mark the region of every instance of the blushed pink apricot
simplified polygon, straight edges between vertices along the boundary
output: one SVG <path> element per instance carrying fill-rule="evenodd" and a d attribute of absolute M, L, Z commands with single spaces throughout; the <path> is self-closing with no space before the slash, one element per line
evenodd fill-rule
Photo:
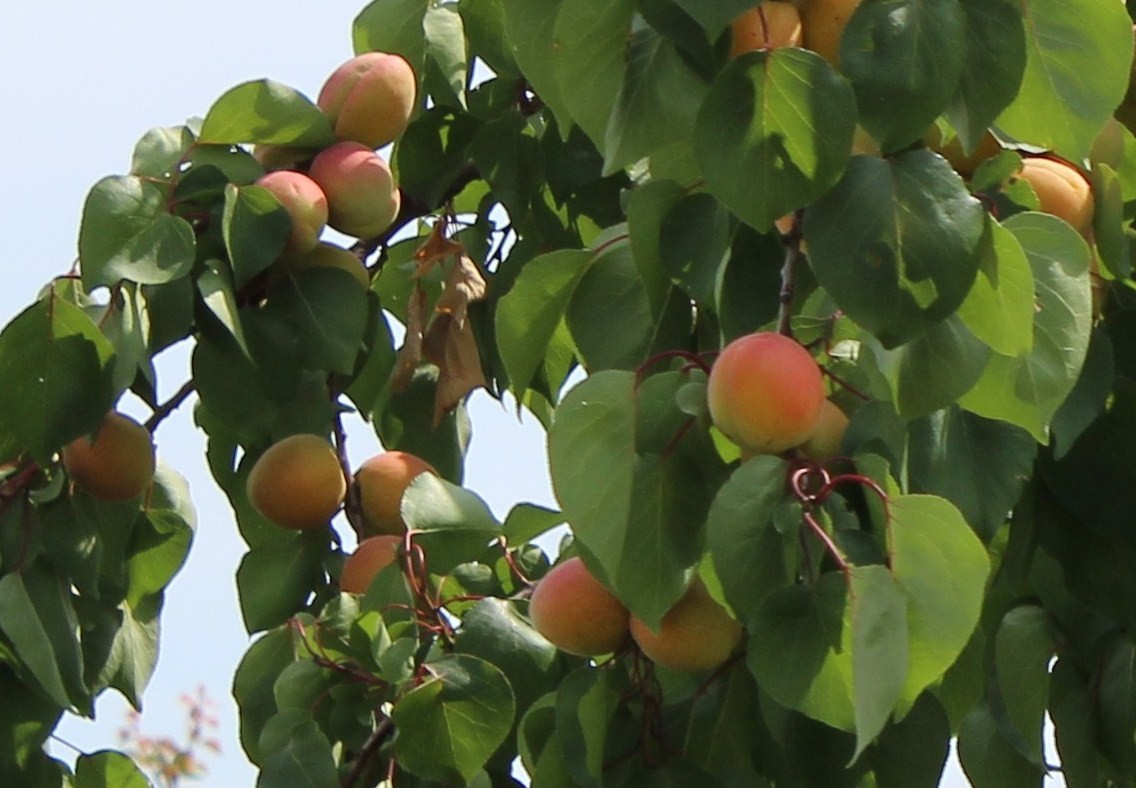
<path fill-rule="evenodd" d="M 365 539 L 359 543 L 356 549 L 345 561 L 342 568 L 339 582 L 342 591 L 359 594 L 365 593 L 377 574 L 397 559 L 399 546 L 404 542 L 401 536 L 382 535 Z"/>
<path fill-rule="evenodd" d="M 374 149 L 390 143 L 404 132 L 414 108 L 417 82 L 413 69 L 405 59 L 398 55 L 379 52 L 361 54 L 344 63 L 330 76 L 318 95 L 317 104 L 330 120 L 339 139 L 358 142 Z"/>
<path fill-rule="evenodd" d="M 535 628 L 549 641 L 562 650 L 580 656 L 595 656 L 612 652 L 619 648 L 628 636 L 629 612 L 617 598 L 592 575 L 579 557 L 573 557 L 556 566 L 542 578 L 531 596 L 529 614 Z"/>
<path fill-rule="evenodd" d="M 392 173 L 387 163 L 367 146 L 354 142 L 340 142 L 319 153 L 312 162 L 309 175 L 323 190 L 327 198 L 329 213 L 328 224 L 336 230 L 358 238 L 373 238 L 388 228 L 398 214 L 400 203 L 400 195 L 394 184 Z"/>
<path fill-rule="evenodd" d="M 328 201 L 323 191 L 315 181 L 301 173 L 288 170 L 277 170 L 264 175 L 254 184 L 270 191 L 282 205 L 291 220 L 291 232 L 284 249 L 284 255 L 301 254 L 315 248 L 329 216 Z"/>

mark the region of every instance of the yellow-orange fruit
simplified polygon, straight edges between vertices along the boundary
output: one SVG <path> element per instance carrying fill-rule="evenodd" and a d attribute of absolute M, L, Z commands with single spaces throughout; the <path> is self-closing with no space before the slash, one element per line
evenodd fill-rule
<path fill-rule="evenodd" d="M 800 46 L 802 42 L 802 26 L 800 16 L 795 6 L 790 3 L 776 0 L 767 0 L 758 6 L 743 13 L 734 20 L 731 25 L 732 39 L 730 57 L 736 57 L 744 53 L 758 50 Z"/>
<path fill-rule="evenodd" d="M 287 258 L 284 262 L 284 269 L 290 271 L 299 271 L 314 268 L 334 268 L 342 270 L 352 275 L 361 285 L 365 289 L 369 289 L 371 283 L 370 276 L 365 266 L 358 256 L 343 248 L 326 242 L 320 242 L 312 249 L 301 255 Z"/>
<path fill-rule="evenodd" d="M 595 656 L 612 652 L 619 648 L 627 638 L 629 623 L 629 612 L 591 573 L 580 558 L 574 556 L 550 570 L 538 583 L 530 599 L 529 614 L 535 628 L 549 641 L 564 651 L 581 656 Z"/>
<path fill-rule="evenodd" d="M 823 380 L 818 367 L 807 350 L 790 338 L 776 333 L 758 332 L 734 340 L 723 349 L 711 369 L 707 391 L 709 411 L 714 424 L 728 437 L 744 448 L 757 453 L 777 453 L 799 445 L 813 433 L 819 421 L 825 397 Z"/>
<path fill-rule="evenodd" d="M 274 444 L 259 457 L 248 476 L 246 490 L 251 504 L 265 518 L 281 527 L 298 530 L 312 529 L 326 526 L 342 504 L 346 490 L 346 482 L 334 448 L 325 438 L 310 434 L 296 434 Z"/>
<path fill-rule="evenodd" d="M 824 57 L 835 67 L 839 66 L 840 43 L 847 23 L 861 0 L 808 0 L 801 12 L 804 46 Z"/>
<path fill-rule="evenodd" d="M 116 411 L 110 411 L 103 419 L 93 440 L 88 437 L 78 438 L 62 449 L 62 462 L 72 481 L 91 495 L 102 500 L 115 501 L 128 500 L 142 494 L 153 479 L 155 468 L 155 451 L 150 432 L 135 420 Z"/>
<path fill-rule="evenodd" d="M 816 428 L 812 434 L 799 448 L 802 454 L 814 460 L 826 460 L 839 455 L 844 434 L 849 422 L 848 416 L 830 400 L 826 399 L 822 408 L 821 416 Z"/>
<path fill-rule="evenodd" d="M 367 534 L 402 534 L 407 528 L 401 514 L 401 502 L 403 494 L 414 478 L 425 472 L 437 474 L 436 469 L 424 460 L 412 454 L 399 451 L 389 451 L 366 460 L 356 472 L 354 478 L 364 522 L 363 527 Z"/>
<path fill-rule="evenodd" d="M 974 150 L 969 153 L 965 151 L 959 138 L 955 136 L 947 144 L 942 144 L 942 135 L 937 127 L 932 126 L 924 136 L 924 140 L 931 150 L 943 156 L 956 172 L 965 177 L 971 176 L 983 162 L 997 155 L 1002 149 L 996 138 L 989 132 L 985 133 Z"/>
<path fill-rule="evenodd" d="M 309 170 L 310 177 L 320 186 L 327 198 L 329 225 L 340 232 L 360 238 L 376 237 L 393 222 L 399 211 L 401 197 L 388 164 L 368 147 L 354 142 L 340 142 L 322 151 L 315 157 Z"/>
<path fill-rule="evenodd" d="M 1024 160 L 1019 176 L 1030 184 L 1039 199 L 1040 210 L 1065 220 L 1087 238 L 1091 233 L 1094 208 L 1094 200 L 1089 181 L 1074 167 L 1058 160 L 1041 157 L 1032 157 Z"/>
<path fill-rule="evenodd" d="M 631 635 L 645 655 L 657 664 L 675 670 L 693 672 L 714 669 L 725 663 L 741 640 L 743 631 L 741 625 L 720 605 L 713 598 L 700 580 L 696 579 L 681 599 L 663 618 L 658 631 L 652 630 L 637 618 L 631 617 L 630 626 Z"/>
<path fill-rule="evenodd" d="M 366 591 L 377 574 L 397 559 L 399 546 L 403 542 L 401 537 L 390 535 L 381 535 L 362 540 L 354 551 L 344 562 L 339 580 L 341 591 L 362 594 Z"/>
<path fill-rule="evenodd" d="M 255 184 L 266 189 L 273 194 L 287 213 L 291 222 L 291 232 L 284 248 L 285 256 L 303 253 L 315 247 L 328 220 L 328 201 L 323 191 L 316 182 L 304 174 L 289 170 L 277 170 L 260 177 Z"/>
<path fill-rule="evenodd" d="M 391 142 L 405 131 L 415 104 L 417 82 L 413 69 L 405 59 L 398 55 L 379 52 L 371 52 L 354 57 L 335 70 L 323 86 L 317 98 L 317 104 L 332 122 L 337 137 L 363 144 L 373 149 Z"/>

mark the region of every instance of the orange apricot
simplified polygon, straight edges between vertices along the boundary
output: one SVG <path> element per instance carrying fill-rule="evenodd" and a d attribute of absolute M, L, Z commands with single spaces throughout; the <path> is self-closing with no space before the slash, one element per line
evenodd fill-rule
<path fill-rule="evenodd" d="M 361 594 L 366 591 L 377 574 L 397 559 L 399 548 L 403 540 L 399 536 L 381 535 L 364 539 L 358 545 L 356 549 L 345 561 L 342 568 L 339 582 L 341 590 L 345 592 Z"/>
<path fill-rule="evenodd" d="M 283 439 L 274 444 L 257 459 L 247 479 L 246 488 L 249 501 L 260 514 L 280 527 L 297 530 L 326 527 L 344 500 L 346 483 L 335 449 L 324 437 L 310 434 L 296 434 Z"/>
<path fill-rule="evenodd" d="M 657 664 L 674 670 L 695 672 L 713 669 L 724 664 L 741 641 L 743 628 L 710 594 L 701 580 L 696 579 L 685 594 L 663 618 L 657 632 L 633 616 L 630 621 L 630 631 L 633 638 L 645 655 Z"/>
<path fill-rule="evenodd" d="M 580 558 L 573 557 L 554 567 L 539 581 L 530 599 L 529 614 L 533 625 L 542 636 L 562 650 L 580 656 L 595 656 L 612 652 L 619 648 L 627 638 L 629 623 L 629 613 L 623 604 L 589 571 Z"/>
<path fill-rule="evenodd" d="M 826 399 L 823 405 L 820 419 L 815 430 L 799 448 L 800 452 L 809 458 L 820 461 L 829 459 L 839 455 L 844 434 L 849 422 L 848 416 L 836 405 L 830 400 Z"/>
<path fill-rule="evenodd" d="M 732 39 L 730 57 L 736 57 L 744 53 L 759 50 L 801 46 L 802 38 L 802 28 L 800 16 L 795 6 L 790 3 L 777 0 L 766 0 L 759 5 L 746 11 L 736 18 L 731 25 Z"/>
<path fill-rule="evenodd" d="M 437 474 L 436 469 L 426 461 L 412 454 L 400 451 L 389 451 L 373 457 L 364 462 L 355 473 L 354 480 L 363 517 L 363 528 L 367 534 L 401 534 L 407 529 L 401 513 L 401 500 L 406 489 L 416 476 L 427 472 Z"/>
<path fill-rule="evenodd" d="M 77 486 L 96 498 L 109 501 L 124 501 L 141 495 L 152 481 L 155 470 L 155 451 L 150 432 L 135 420 L 117 411 L 111 411 L 105 415 L 93 438 L 85 437 L 78 438 L 62 449 L 62 462 L 70 478 Z"/>
<path fill-rule="evenodd" d="M 317 104 L 333 124 L 337 137 L 363 144 L 371 149 L 390 143 L 404 132 L 414 108 L 418 81 L 410 64 L 400 55 L 377 52 L 371 52 L 354 57 L 335 70 L 323 86 L 317 98 Z"/>
<path fill-rule="evenodd" d="M 801 12 L 804 46 L 822 56 L 835 67 L 839 68 L 840 43 L 848 22 L 861 0 L 808 0 Z"/>
<path fill-rule="evenodd" d="M 1019 176 L 1030 184 L 1038 198 L 1041 211 L 1059 217 L 1067 222 L 1087 238 L 1091 233 L 1094 208 L 1094 201 L 1090 183 L 1074 166 L 1058 160 L 1042 157 L 1025 158 Z"/>
<path fill-rule="evenodd" d="M 357 280 L 364 289 L 369 289 L 371 284 L 370 275 L 360 258 L 348 250 L 327 242 L 320 242 L 314 248 L 299 256 L 287 258 L 283 261 L 285 270 L 292 272 L 317 268 L 334 268 L 345 271 Z"/>

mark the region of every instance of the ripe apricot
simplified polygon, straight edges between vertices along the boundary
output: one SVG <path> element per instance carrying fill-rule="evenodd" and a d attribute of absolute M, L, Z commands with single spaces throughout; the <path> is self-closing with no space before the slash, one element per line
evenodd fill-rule
<path fill-rule="evenodd" d="M 312 249 L 299 256 L 287 258 L 284 262 L 284 269 L 290 271 L 299 271 L 314 268 L 336 268 L 351 274 L 361 285 L 365 289 L 369 289 L 371 284 L 370 276 L 365 266 L 358 256 L 343 248 L 326 242 L 320 242 Z"/>
<path fill-rule="evenodd" d="M 1024 160 L 1019 176 L 1030 184 L 1038 198 L 1041 211 L 1062 218 L 1086 237 L 1090 237 L 1094 208 L 1094 200 L 1089 181 L 1073 166 L 1055 159 L 1040 157 L 1032 157 Z"/>
<path fill-rule="evenodd" d="M 335 70 L 323 86 L 317 98 L 317 104 L 329 118 L 339 139 L 357 142 L 373 149 L 391 142 L 405 130 L 414 108 L 417 86 L 415 74 L 409 63 L 399 55 L 379 52 L 371 52 L 354 57 Z"/>
<path fill-rule="evenodd" d="M 287 213 L 291 222 L 291 232 L 284 249 L 284 255 L 298 254 L 314 249 L 328 220 L 328 201 L 323 191 L 316 182 L 304 174 L 289 170 L 277 170 L 266 174 L 256 181 L 255 185 L 263 187 L 273 194 Z"/>
<path fill-rule="evenodd" d="M 414 478 L 425 472 L 437 474 L 436 469 L 424 460 L 412 454 L 399 451 L 389 451 L 366 460 L 356 472 L 354 478 L 364 522 L 363 527 L 367 534 L 400 534 L 407 529 L 401 514 L 401 502 L 403 494 Z"/>
<path fill-rule="evenodd" d="M 943 156 L 956 172 L 965 177 L 971 176 L 983 162 L 997 155 L 1002 149 L 994 135 L 987 131 L 972 152 L 967 153 L 958 137 L 954 137 L 944 144 L 941 132 L 933 125 L 923 137 L 929 149 Z"/>
<path fill-rule="evenodd" d="M 321 151 L 312 162 L 309 174 L 325 193 L 329 212 L 328 225 L 343 233 L 360 238 L 370 238 L 378 235 L 390 225 L 398 214 L 401 193 L 395 187 L 391 171 L 387 163 L 366 146 L 355 142 L 341 142 Z"/>
<path fill-rule="evenodd" d="M 150 432 L 135 420 L 117 411 L 111 411 L 105 415 L 93 438 L 80 437 L 62 449 L 62 462 L 70 478 L 77 486 L 96 498 L 109 501 L 124 501 L 141 495 L 152 481 L 155 470 L 155 451 Z"/>
<path fill-rule="evenodd" d="M 530 599 L 529 614 L 535 628 L 549 641 L 562 650 L 580 656 L 595 656 L 612 652 L 619 648 L 627 638 L 629 623 L 629 613 L 623 604 L 591 574 L 580 558 L 574 557 L 561 563 L 548 572 L 537 585 Z"/>
<path fill-rule="evenodd" d="M 725 663 L 741 640 L 743 630 L 740 624 L 720 605 L 716 602 L 700 580 L 696 579 L 678 602 L 662 619 L 659 630 L 655 631 L 633 616 L 630 621 L 630 633 L 645 655 L 657 664 L 674 670 L 695 672 L 713 669 Z"/>
<path fill-rule="evenodd" d="M 848 416 L 830 400 L 826 399 L 823 404 L 820 419 L 815 430 L 799 448 L 802 454 L 814 460 L 826 460 L 839 455 L 844 434 L 849 422 Z"/>
<path fill-rule="evenodd" d="M 707 391 L 709 411 L 714 424 L 728 437 L 744 448 L 757 453 L 777 453 L 801 444 L 814 432 L 820 419 L 825 395 L 821 374 L 811 355 L 791 338 L 772 332 L 758 332 L 734 340 L 724 348 L 711 369 Z"/>
<path fill-rule="evenodd" d="M 390 535 L 381 535 L 362 540 L 354 551 L 345 561 L 341 571 L 339 583 L 342 591 L 361 594 L 366 591 L 377 574 L 397 559 L 399 546 L 402 542 L 402 537 Z"/>
<path fill-rule="evenodd" d="M 736 57 L 744 53 L 758 50 L 800 46 L 802 39 L 802 28 L 800 16 L 795 6 L 790 3 L 777 0 L 766 0 L 759 5 L 741 14 L 731 24 L 732 40 L 730 58 Z"/>
<path fill-rule="evenodd" d="M 274 444 L 259 457 L 248 476 L 246 490 L 251 504 L 265 518 L 283 528 L 302 530 L 324 527 L 342 504 L 346 490 L 346 482 L 335 450 L 325 438 L 310 434 L 296 434 L 283 439 Z"/>
<path fill-rule="evenodd" d="M 834 67 L 839 68 L 840 43 L 847 23 L 861 0 L 808 0 L 801 12 L 804 46 L 822 56 Z"/>

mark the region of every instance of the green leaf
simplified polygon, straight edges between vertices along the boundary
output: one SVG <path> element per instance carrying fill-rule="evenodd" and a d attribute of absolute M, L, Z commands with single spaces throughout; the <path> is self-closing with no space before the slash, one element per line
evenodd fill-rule
<path fill-rule="evenodd" d="M 663 248 L 661 242 L 661 234 L 665 224 L 665 218 L 686 193 L 682 185 L 674 181 L 653 179 L 630 191 L 627 197 L 626 212 L 629 236 L 634 258 L 652 305 L 653 313 L 657 315 L 661 312 L 671 286 L 670 278 L 662 263 Z"/>
<path fill-rule="evenodd" d="M 75 764 L 74 788 L 149 788 L 150 783 L 135 763 L 124 754 L 116 751 L 103 750 L 94 753 L 80 755 Z"/>
<path fill-rule="evenodd" d="M 268 754 L 261 766 L 261 771 L 257 784 L 257 788 L 338 788 L 339 782 L 335 757 L 328 739 L 312 719 L 294 720 L 281 745 Z"/>
<path fill-rule="evenodd" d="M 501 201 L 512 217 L 523 217 L 528 214 L 531 201 L 544 184 L 544 172 L 539 141 L 534 135 L 526 117 L 517 110 L 478 126 L 468 149 L 480 174 L 492 187 L 493 195 Z"/>
<path fill-rule="evenodd" d="M 948 757 L 952 735 L 948 718 L 940 702 L 930 693 L 921 694 L 915 705 L 902 719 L 887 726 L 866 756 L 873 770 L 878 788 L 937 788 L 940 784 L 942 773 Z"/>
<path fill-rule="evenodd" d="M 290 328 L 296 335 L 298 356 L 295 361 L 307 368 L 349 375 L 353 372 L 358 355 L 362 349 L 363 335 L 366 327 L 368 303 L 366 294 L 351 275 L 345 271 L 327 268 L 298 271 L 285 277 L 270 288 L 263 314 Z"/>
<path fill-rule="evenodd" d="M 666 146 L 687 139 L 693 129 L 696 116 L 706 90 L 705 85 L 686 63 L 673 44 L 648 27 L 642 27 L 631 34 L 625 76 L 604 135 L 604 174 L 609 175 Z"/>
<path fill-rule="evenodd" d="M 574 289 L 586 271 L 592 257 L 589 251 L 565 249 L 540 256 L 525 264 L 513 286 L 498 302 L 495 317 L 495 325 L 498 348 L 510 381 L 510 388 L 519 395 L 529 386 L 566 311 Z"/>
<path fill-rule="evenodd" d="M 424 681 L 400 699 L 394 706 L 392 717 L 399 734 L 394 743 L 394 752 L 401 766 L 420 777 L 451 783 L 457 778 L 467 782 L 474 777 L 505 738 L 512 726 L 515 714 L 514 696 L 508 680 L 499 669 L 482 659 L 466 654 L 451 654 L 426 663 L 427 676 Z"/>
<path fill-rule="evenodd" d="M 881 565 L 853 566 L 850 576 L 849 595 L 853 679 L 853 693 L 857 742 L 853 762 L 879 734 L 887 723 L 904 687 L 908 663 L 908 636 L 904 595 L 886 567 Z"/>
<path fill-rule="evenodd" d="M 909 707 L 925 688 L 938 680 L 959 657 L 978 624 L 989 566 L 985 549 L 956 509 L 946 500 L 932 496 L 909 495 L 893 497 L 889 503 L 888 547 L 894 579 L 907 598 L 907 617 L 909 661 L 901 701 Z"/>
<path fill-rule="evenodd" d="M 758 693 L 753 679 L 741 663 L 733 665 L 694 698 L 683 745 L 684 752 L 693 763 L 726 779 L 729 775 L 752 771 L 754 742 L 759 738 L 759 717 L 753 712 L 758 703 Z"/>
<path fill-rule="evenodd" d="M 240 288 L 254 276 L 264 270 L 278 258 L 284 247 L 291 225 L 288 215 L 279 202 L 268 190 L 258 186 L 238 187 L 230 184 L 225 187 L 224 213 L 222 220 L 222 231 L 227 252 L 232 265 L 236 288 Z"/>
<path fill-rule="evenodd" d="M 422 28 L 426 46 L 426 51 L 439 69 L 446 84 L 452 91 L 461 106 L 465 107 L 465 90 L 469 57 L 466 50 L 466 40 L 462 17 L 456 5 L 428 4 L 422 22 Z"/>
<path fill-rule="evenodd" d="M 586 786 L 603 786 L 604 764 L 613 754 L 609 741 L 619 730 L 617 715 L 630 716 L 620 701 L 620 695 L 624 688 L 619 676 L 613 671 L 600 671 L 583 668 L 570 674 L 561 682 L 556 695 L 556 739 L 563 752 L 566 768 L 576 784 Z"/>
<path fill-rule="evenodd" d="M 1133 49 L 1131 22 L 1123 4 L 1088 0 L 1021 0 L 1026 39 L 1026 67 L 1017 96 L 998 119 L 997 125 L 1009 135 L 1057 152 L 1074 162 L 1087 157 L 1096 135 L 1123 98 L 1128 85 Z"/>
<path fill-rule="evenodd" d="M 93 629 L 85 629 L 83 639 L 88 677 L 92 670 L 97 670 L 95 688 L 113 687 L 119 690 L 136 709 L 141 710 L 143 692 L 152 676 L 157 663 L 159 639 L 159 615 L 162 604 L 161 596 L 154 596 L 135 607 L 125 601 L 115 610 L 109 611 Z"/>
<path fill-rule="evenodd" d="M 501 527 L 484 501 L 474 493 L 430 473 L 424 473 L 415 478 L 405 490 L 401 503 L 401 512 L 408 529 L 415 533 L 415 542 L 421 546 L 428 558 L 431 571 L 438 574 L 447 573 L 460 564 L 481 553 L 489 543 L 499 536 Z"/>
<path fill-rule="evenodd" d="M 256 546 L 242 557 L 236 577 L 244 624 L 250 634 L 277 626 L 302 608 L 311 591 L 323 576 L 322 560 L 326 551 L 326 534 L 318 538 L 288 538 Z"/>
<path fill-rule="evenodd" d="M 1100 656 L 1100 665 L 1093 677 L 1095 691 L 1094 698 L 1097 710 L 1096 740 L 1102 753 L 1125 774 L 1131 774 L 1136 763 L 1136 744 L 1132 733 L 1136 726 L 1136 646 L 1125 637 L 1117 637 L 1105 645 Z"/>
<path fill-rule="evenodd" d="M 958 749 L 961 765 L 974 788 L 1040 788 L 1045 771 L 1030 762 L 1012 748 L 999 729 L 985 701 L 970 712 L 964 720 L 958 734 Z"/>
<path fill-rule="evenodd" d="M 23 311 L 0 332 L 0 398 L 0 431 L 15 438 L 43 466 L 48 466 L 54 452 L 65 444 L 94 428 L 113 404 L 116 392 L 112 389 L 113 347 L 84 312 L 52 291 Z"/>
<path fill-rule="evenodd" d="M 703 0 L 675 0 L 675 4 L 684 10 L 692 18 L 701 25 L 711 38 L 716 37 L 734 19 L 745 11 L 753 7 L 753 0 L 724 0 L 708 3 Z"/>
<path fill-rule="evenodd" d="M 859 325 L 876 335 L 885 347 L 892 348 L 910 340 L 953 313 L 964 300 L 973 283 L 979 264 L 979 248 L 986 216 L 980 202 L 968 192 L 962 180 L 941 157 L 922 149 L 886 159 L 864 156 L 853 156 L 840 183 L 806 212 L 804 226 L 810 264 L 819 281 L 840 308 Z"/>
<path fill-rule="evenodd" d="M 554 33 L 556 44 L 555 73 L 564 104 L 574 120 L 594 142 L 599 150 L 603 149 L 608 122 L 619 93 L 626 67 L 626 47 L 635 8 L 632 0 L 562 0 L 555 22 Z"/>
<path fill-rule="evenodd" d="M 10 760 L 14 762 L 17 769 L 22 769 L 40 749 L 55 727 L 63 712 L 61 707 L 19 680 L 7 665 L 0 665 L 0 694 L 6 701 L 0 705 L 0 749 L 4 754 L 0 759 L 0 776 L 7 773 L 4 762 Z"/>
<path fill-rule="evenodd" d="M 181 278 L 190 272 L 194 261 L 196 243 L 192 227 L 185 220 L 167 213 L 165 197 L 160 187 L 137 176 L 110 176 L 99 181 L 90 191 L 85 201 L 79 235 L 79 254 L 84 286 L 88 289 L 125 279 L 143 284 L 161 284 Z"/>
<path fill-rule="evenodd" d="M 716 288 L 729 253 L 732 231 L 729 212 L 711 194 L 699 193 L 684 197 L 668 210 L 662 220 L 657 244 L 661 263 L 676 283 L 701 305 L 713 305 L 716 301 Z"/>
<path fill-rule="evenodd" d="M 1103 781 L 1102 767 L 1104 759 L 1097 746 L 1093 689 L 1071 658 L 1061 658 L 1056 661 L 1051 675 L 1048 707 L 1053 720 L 1055 741 L 1064 777 L 1068 785 L 1100 785 Z"/>
<path fill-rule="evenodd" d="M 1049 692 L 1049 662 L 1053 655 L 1054 645 L 1048 622 L 1049 613 L 1043 608 L 1033 605 L 1022 605 L 1011 610 L 1003 618 L 995 635 L 994 665 L 999 695 L 1017 735 L 1024 745 L 1024 755 L 1038 766 L 1044 766 L 1042 728 Z"/>
<path fill-rule="evenodd" d="M 794 534 L 781 534 L 775 526 L 775 513 L 786 497 L 785 481 L 789 473 L 788 466 L 782 459 L 772 456 L 759 456 L 742 464 L 717 492 L 707 518 L 707 543 L 726 598 L 742 620 L 755 613 L 766 596 L 778 588 L 792 584 L 792 569 L 786 543 L 795 545 Z"/>
<path fill-rule="evenodd" d="M 140 604 L 143 599 L 164 589 L 184 564 L 194 535 L 190 525 L 175 512 L 165 509 L 148 509 L 134 530 L 128 567 L 129 577 L 128 601 L 134 605 Z"/>
<path fill-rule="evenodd" d="M 11 646 L 23 667 L 45 693 L 61 707 L 76 709 L 87 714 L 90 701 L 83 679 L 83 665 L 79 637 L 79 627 L 68 586 L 64 579 L 40 562 L 0 577 L 0 631 Z"/>
<path fill-rule="evenodd" d="M 204 304 L 225 329 L 233 336 L 244 355 L 250 356 L 240 321 L 240 317 L 230 270 L 221 260 L 212 259 L 205 262 L 205 268 L 196 279 L 196 286 Z"/>
<path fill-rule="evenodd" d="M 352 37 L 355 54 L 377 51 L 400 54 L 414 67 L 416 73 L 422 73 L 425 57 L 425 44 L 424 18 L 428 5 L 420 0 L 375 0 L 361 10 L 353 22 Z"/>
<path fill-rule="evenodd" d="M 202 124 L 199 141 L 203 143 L 226 144 L 256 143 L 317 149 L 326 147 L 335 142 L 335 136 L 329 120 L 312 101 L 292 88 L 269 79 L 262 79 L 243 83 L 227 91 L 211 106 Z"/>
<path fill-rule="evenodd" d="M 851 150 L 856 115 L 854 94 L 822 57 L 802 49 L 780 48 L 768 53 L 747 54 L 732 61 L 716 79 L 699 112 L 694 134 L 694 150 L 710 191 L 742 219 L 760 231 L 767 231 L 776 219 L 810 203 L 829 191 L 839 180 Z"/>
<path fill-rule="evenodd" d="M 266 754 L 261 752 L 258 743 L 263 727 L 277 711 L 274 693 L 275 681 L 284 668 L 296 659 L 296 647 L 290 627 L 284 627 L 272 630 L 251 644 L 238 665 L 233 679 L 233 694 L 240 712 L 240 738 L 243 749 L 253 763 L 262 764 Z"/>
<path fill-rule="evenodd" d="M 561 512 L 532 504 L 521 503 L 516 505 L 511 509 L 506 517 L 503 528 L 504 534 L 512 546 L 517 546 L 523 543 L 531 541 L 534 537 L 541 535 L 564 522 L 564 518 Z"/>
<path fill-rule="evenodd" d="M 886 153 L 897 150 L 922 137 L 927 128 L 946 108 L 954 96 L 963 73 L 966 52 L 965 17 L 957 0 L 876 0 L 856 9 L 843 33 L 840 48 L 841 69 L 851 82 L 856 94 L 860 122 Z"/>
<path fill-rule="evenodd" d="M 133 152 L 130 175 L 154 178 L 169 178 L 194 144 L 195 137 L 187 125 L 167 127 L 155 127 L 146 132 L 136 144 Z"/>
<path fill-rule="evenodd" d="M 1032 352 L 1027 355 L 1014 358 L 998 355 L 992 357 L 981 379 L 959 402 L 965 408 L 988 418 L 1001 419 L 1025 428 L 1040 442 L 1047 442 L 1049 421 L 1075 384 L 1086 354 L 1091 330 L 1091 301 L 1088 271 L 1089 250 L 1078 233 L 1062 221 L 1049 215 L 1027 212 L 1010 217 L 1004 224 L 1020 242 L 1030 262 L 1036 293 Z"/>
<path fill-rule="evenodd" d="M 552 112 L 563 136 L 571 126 L 572 116 L 564 97 L 556 71 L 557 64 L 555 24 L 563 0 L 501 0 L 505 15 L 506 31 L 514 57 L 535 92 Z"/>
<path fill-rule="evenodd" d="M 438 375 L 437 367 L 421 365 L 416 371 L 409 386 L 404 391 L 388 393 L 374 411 L 376 430 L 384 446 L 389 450 L 397 449 L 417 455 L 435 467 L 443 477 L 459 484 L 463 473 L 464 456 L 470 440 L 470 428 L 468 415 L 463 404 L 444 416 L 438 424 L 434 424 L 434 401 Z"/>
<path fill-rule="evenodd" d="M 1008 356 L 1026 355 L 1032 348 L 1034 308 L 1034 284 L 1028 258 L 1015 236 L 997 221 L 987 221 L 988 232 L 982 240 L 978 274 L 970 291 L 958 310 L 958 315 L 974 335 L 996 352 Z"/>

